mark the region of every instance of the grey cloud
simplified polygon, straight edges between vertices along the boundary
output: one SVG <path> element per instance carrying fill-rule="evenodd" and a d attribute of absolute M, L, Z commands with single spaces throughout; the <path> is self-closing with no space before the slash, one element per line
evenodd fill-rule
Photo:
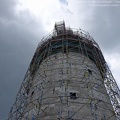
<path fill-rule="evenodd" d="M 118 50 L 117 48 L 120 47 L 120 31 L 119 33 L 120 29 L 120 15 L 119 13 L 120 7 L 96 7 L 93 12 L 90 19 L 89 18 L 85 20 L 86 25 L 89 26 L 88 28 L 90 32 L 102 48 L 103 49 L 109 52 L 113 51 L 114 49 L 117 53 L 116 49 Z M 119 52 L 120 52 L 120 51 L 117 51 Z"/>
<path fill-rule="evenodd" d="M 7 28 L 8 30 L 1 32 L 1 28 L 0 31 L 0 37 L 1 35 L 0 42 L 3 44 L 0 44 L 0 74 L 1 72 L 0 79 L 1 77 L 0 92 L 1 97 L 0 104 L 0 108 L 4 108 L 0 110 L 0 115 L 2 120 L 4 120 L 8 113 L 15 97 L 16 92 L 17 92 L 24 75 L 26 70 L 27 70 L 27 66 L 29 63 L 33 53 L 34 47 L 32 44 L 32 43 L 27 42 L 26 39 L 28 39 L 30 40 L 34 38 L 30 36 L 28 37 L 21 38 L 22 35 L 24 35 L 24 30 L 22 34 L 22 31 L 20 35 L 19 33 L 13 35 L 13 33 L 12 33 L 14 30 Z M 16 29 L 15 26 L 14 29 Z M 20 38 L 22 39 L 19 39 Z"/>
<path fill-rule="evenodd" d="M 11 107 L 12 107 L 13 102 L 14 104 L 15 97 L 26 72 L 33 55 L 37 46 L 37 45 L 44 33 L 43 26 L 36 19 L 28 10 L 20 11 L 18 15 L 13 14 L 15 13 L 14 9 L 16 4 L 15 0 L 3 0 L 1 1 L 0 2 L 0 79 L 0 109 L 0 118 L 1 120 L 5 120 L 7 117 Z M 37 28 L 39 27 L 40 29 Z"/>
<path fill-rule="evenodd" d="M 12 18 L 14 14 L 13 14 L 16 3 L 17 5 L 18 0 L 0 0 L 0 17 L 3 17 Z"/>

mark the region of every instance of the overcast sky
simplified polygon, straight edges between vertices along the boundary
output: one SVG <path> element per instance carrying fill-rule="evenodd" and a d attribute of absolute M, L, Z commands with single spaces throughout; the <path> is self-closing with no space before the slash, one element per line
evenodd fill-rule
<path fill-rule="evenodd" d="M 120 54 L 120 4 L 115 2 L 115 0 L 111 0 L 111 3 L 104 2 L 100 3 L 89 2 L 82 2 L 82 0 L 0 0 L 0 120 L 6 120 L 11 107 L 14 102 L 15 98 L 28 67 L 38 44 L 43 36 L 52 31 L 54 27 L 54 23 L 64 20 L 66 22 L 66 26 L 70 26 L 73 28 L 80 28 L 84 30 L 89 32 L 90 34 L 96 41 L 99 45 L 112 72 L 120 88 L 120 85 Z"/>

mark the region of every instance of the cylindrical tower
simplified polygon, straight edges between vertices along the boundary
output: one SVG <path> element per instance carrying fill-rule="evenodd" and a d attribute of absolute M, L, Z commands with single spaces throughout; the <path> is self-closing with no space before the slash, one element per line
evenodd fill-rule
<path fill-rule="evenodd" d="M 55 28 L 53 32 L 48 35 L 44 38 L 42 40 L 39 44 L 34 55 L 29 67 L 22 84 L 18 93 L 14 104 L 10 111 L 8 120 L 119 120 L 120 112 L 120 92 L 118 87 L 106 63 L 104 58 L 98 45 L 89 34 L 82 30 L 76 30 L 69 28 L 65 27 L 64 21 L 59 23 L 55 24 Z"/>

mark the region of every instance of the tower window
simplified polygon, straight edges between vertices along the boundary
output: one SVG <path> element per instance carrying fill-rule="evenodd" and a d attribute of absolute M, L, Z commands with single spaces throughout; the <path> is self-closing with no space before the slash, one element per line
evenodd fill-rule
<path fill-rule="evenodd" d="M 34 91 L 32 91 L 31 96 L 34 94 Z"/>
<path fill-rule="evenodd" d="M 29 89 L 28 88 L 26 92 L 28 96 L 29 93 Z"/>
<path fill-rule="evenodd" d="M 92 74 L 92 70 L 88 69 L 89 74 L 91 75 Z"/>
<path fill-rule="evenodd" d="M 76 99 L 76 93 L 74 92 L 70 92 L 70 99 Z"/>

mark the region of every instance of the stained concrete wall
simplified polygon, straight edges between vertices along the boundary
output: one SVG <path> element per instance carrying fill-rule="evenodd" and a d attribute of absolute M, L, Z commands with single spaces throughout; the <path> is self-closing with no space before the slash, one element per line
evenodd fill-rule
<path fill-rule="evenodd" d="M 103 80 L 99 71 L 95 64 L 88 58 L 85 56 L 79 53 L 74 53 L 70 52 L 69 54 L 65 54 L 59 53 L 52 55 L 45 59 L 40 65 L 38 71 L 37 71 L 35 76 L 32 81 L 31 86 L 29 89 L 28 94 L 29 98 L 27 100 L 28 104 L 24 112 L 24 116 L 23 120 L 26 120 L 27 117 L 30 120 L 67 120 L 67 119 L 72 120 L 116 120 L 112 106 L 104 85 L 104 80 Z"/>

